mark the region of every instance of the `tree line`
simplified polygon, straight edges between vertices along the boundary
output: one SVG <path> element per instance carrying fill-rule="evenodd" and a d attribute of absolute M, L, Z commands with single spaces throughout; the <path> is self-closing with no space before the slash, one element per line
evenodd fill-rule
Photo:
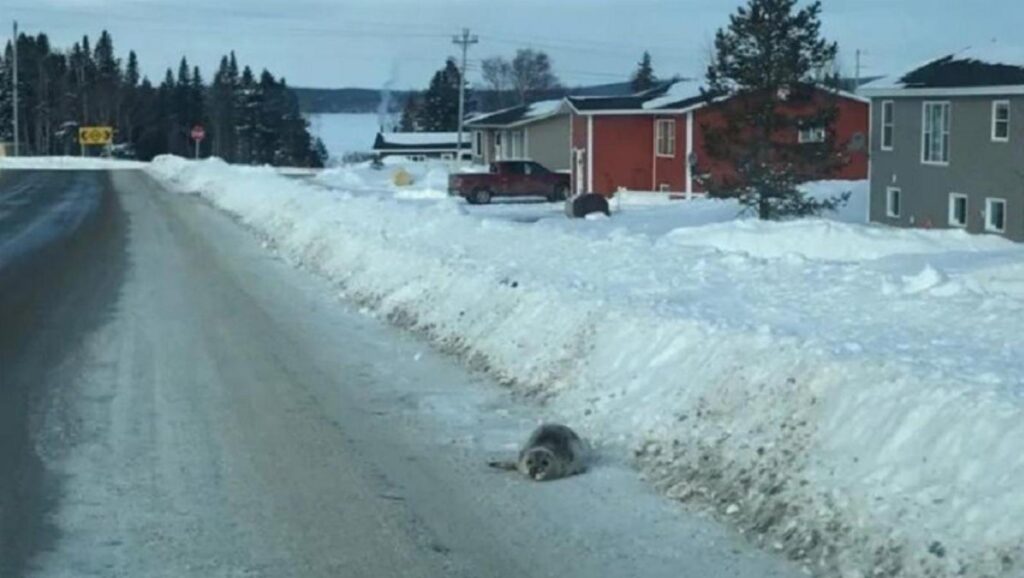
<path fill-rule="evenodd" d="M 43 155 L 79 154 L 78 128 L 84 126 L 112 126 L 115 130 L 114 151 L 147 161 L 160 154 L 191 156 L 195 153 L 190 131 L 197 125 L 205 126 L 207 137 L 201 144 L 201 156 L 215 155 L 231 163 L 320 167 L 328 156 L 322 143 L 312 138 L 295 97 L 284 79 L 278 79 L 265 70 L 257 77 L 249 66 L 240 68 L 234 53 L 224 56 L 211 83 L 207 84 L 199 68 L 182 58 L 176 72 L 169 68 L 158 86 L 141 73 L 137 53 L 130 51 L 126 62 L 116 55 L 112 36 L 104 30 L 93 47 L 87 35 L 67 50 L 53 48 L 46 34 L 18 36 L 19 137 L 22 154 Z M 0 65 L 0 141 L 13 141 L 12 113 L 13 45 L 8 41 Z"/>

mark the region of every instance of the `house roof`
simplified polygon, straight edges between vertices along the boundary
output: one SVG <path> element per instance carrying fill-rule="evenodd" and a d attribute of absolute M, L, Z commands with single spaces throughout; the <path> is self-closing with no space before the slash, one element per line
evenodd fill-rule
<path fill-rule="evenodd" d="M 404 133 L 377 133 L 373 150 L 378 151 L 384 150 L 393 151 L 442 151 L 458 149 L 458 133 L 440 132 L 408 132 Z M 465 135 L 461 148 L 468 149 L 472 145 Z"/>
<path fill-rule="evenodd" d="M 903 73 L 882 78 L 864 86 L 864 93 L 875 96 L 904 93 L 914 93 L 935 94 L 943 92 L 984 93 L 1024 92 L 1024 49 L 993 43 L 968 48 L 932 60 Z"/>
<path fill-rule="evenodd" d="M 644 110 L 682 109 L 707 100 L 701 83 L 696 80 L 690 79 L 678 81 L 670 85 L 663 95 L 648 100 L 641 105 Z"/>
<path fill-rule="evenodd" d="M 467 122 L 467 126 L 474 128 L 502 128 L 527 124 L 556 116 L 567 111 L 564 100 L 549 100 L 508 108 L 491 113 L 476 116 Z"/>

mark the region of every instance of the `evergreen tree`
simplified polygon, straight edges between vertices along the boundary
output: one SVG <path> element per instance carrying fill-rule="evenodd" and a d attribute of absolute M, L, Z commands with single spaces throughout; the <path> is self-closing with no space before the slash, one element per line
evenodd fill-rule
<path fill-rule="evenodd" d="M 235 106 L 238 112 L 236 119 L 235 130 L 238 148 L 236 161 L 243 164 L 255 164 L 256 140 L 261 111 L 261 97 L 253 73 L 247 65 L 243 71 L 235 92 Z"/>
<path fill-rule="evenodd" d="M 417 125 L 423 132 L 452 132 L 458 129 L 459 94 L 461 79 L 461 74 L 454 60 L 450 58 L 443 69 L 439 70 L 434 76 L 424 96 L 421 107 L 417 116 Z"/>
<path fill-rule="evenodd" d="M 2 62 L 0 62 L 0 142 L 11 142 L 13 139 L 12 113 L 13 109 L 13 96 L 11 88 L 12 79 L 13 49 L 12 44 L 8 42 L 5 49 Z"/>
<path fill-rule="evenodd" d="M 410 93 L 404 103 L 399 126 L 399 130 L 403 132 L 417 132 L 419 129 L 418 121 L 420 113 L 420 102 L 421 96 L 417 93 Z"/>
<path fill-rule="evenodd" d="M 643 54 L 641 62 L 638 64 L 638 68 L 634 73 L 631 80 L 631 86 L 634 93 L 642 92 L 657 86 L 658 80 L 654 73 L 652 65 L 652 59 L 650 53 L 646 51 Z"/>
<path fill-rule="evenodd" d="M 103 31 L 96 45 L 93 60 L 95 64 L 95 77 L 93 85 L 93 92 L 95 96 L 96 116 L 95 120 L 98 124 L 109 125 L 114 125 L 118 114 L 121 77 L 120 61 L 115 57 L 112 38 L 107 31 Z"/>
<path fill-rule="evenodd" d="M 804 182 L 828 178 L 844 160 L 839 143 L 835 142 L 833 127 L 837 112 L 835 98 L 821 99 L 819 89 L 820 72 L 834 62 L 838 46 L 824 40 L 820 33 L 820 1 L 797 10 L 797 0 L 748 0 L 748 5 L 738 9 L 727 28 L 718 31 L 715 41 L 715 57 L 707 72 L 709 96 L 732 95 L 717 106 L 725 118 L 725 126 L 704 126 L 709 160 L 702 171 L 712 166 L 711 177 L 701 177 L 712 196 L 737 199 L 749 210 L 755 210 L 760 219 L 775 219 L 816 214 L 842 206 L 850 195 L 824 200 L 812 199 L 797 188 Z M 802 129 L 824 129 L 826 136 L 823 142 L 800 143 L 797 134 Z"/>

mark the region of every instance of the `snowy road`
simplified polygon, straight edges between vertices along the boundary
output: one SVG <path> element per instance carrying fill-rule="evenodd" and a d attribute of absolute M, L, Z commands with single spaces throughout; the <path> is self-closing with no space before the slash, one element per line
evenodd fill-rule
<path fill-rule="evenodd" d="M 78 230 L 72 242 L 43 253 L 18 282 L 0 286 L 0 468 L 0 576 L 295 577 L 342 576 L 763 577 L 800 575 L 795 569 L 752 550 L 733 534 L 656 496 L 624 465 L 600 462 L 587 476 L 541 486 L 486 469 L 484 462 L 511 449 L 537 416 L 491 383 L 409 337 L 337 302 L 327 285 L 276 260 L 250 233 L 197 199 L 165 193 L 140 171 L 29 174 L 0 179 L 0 196 L 28 178 L 37 191 L 85 187 L 99 202 L 100 212 Z"/>

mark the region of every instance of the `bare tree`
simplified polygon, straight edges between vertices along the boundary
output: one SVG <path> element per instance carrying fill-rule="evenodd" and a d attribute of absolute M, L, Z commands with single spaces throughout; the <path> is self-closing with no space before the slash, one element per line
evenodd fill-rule
<path fill-rule="evenodd" d="M 482 75 L 486 86 L 493 94 L 492 108 L 502 108 L 509 105 L 512 90 L 515 85 L 512 64 L 502 57 L 498 56 L 482 60 Z"/>
<path fill-rule="evenodd" d="M 559 80 L 552 70 L 552 63 L 550 58 L 545 52 L 528 49 L 520 49 L 517 53 L 511 64 L 514 86 L 519 98 L 520 104 L 525 104 L 538 92 L 554 89 L 560 86 Z"/>

